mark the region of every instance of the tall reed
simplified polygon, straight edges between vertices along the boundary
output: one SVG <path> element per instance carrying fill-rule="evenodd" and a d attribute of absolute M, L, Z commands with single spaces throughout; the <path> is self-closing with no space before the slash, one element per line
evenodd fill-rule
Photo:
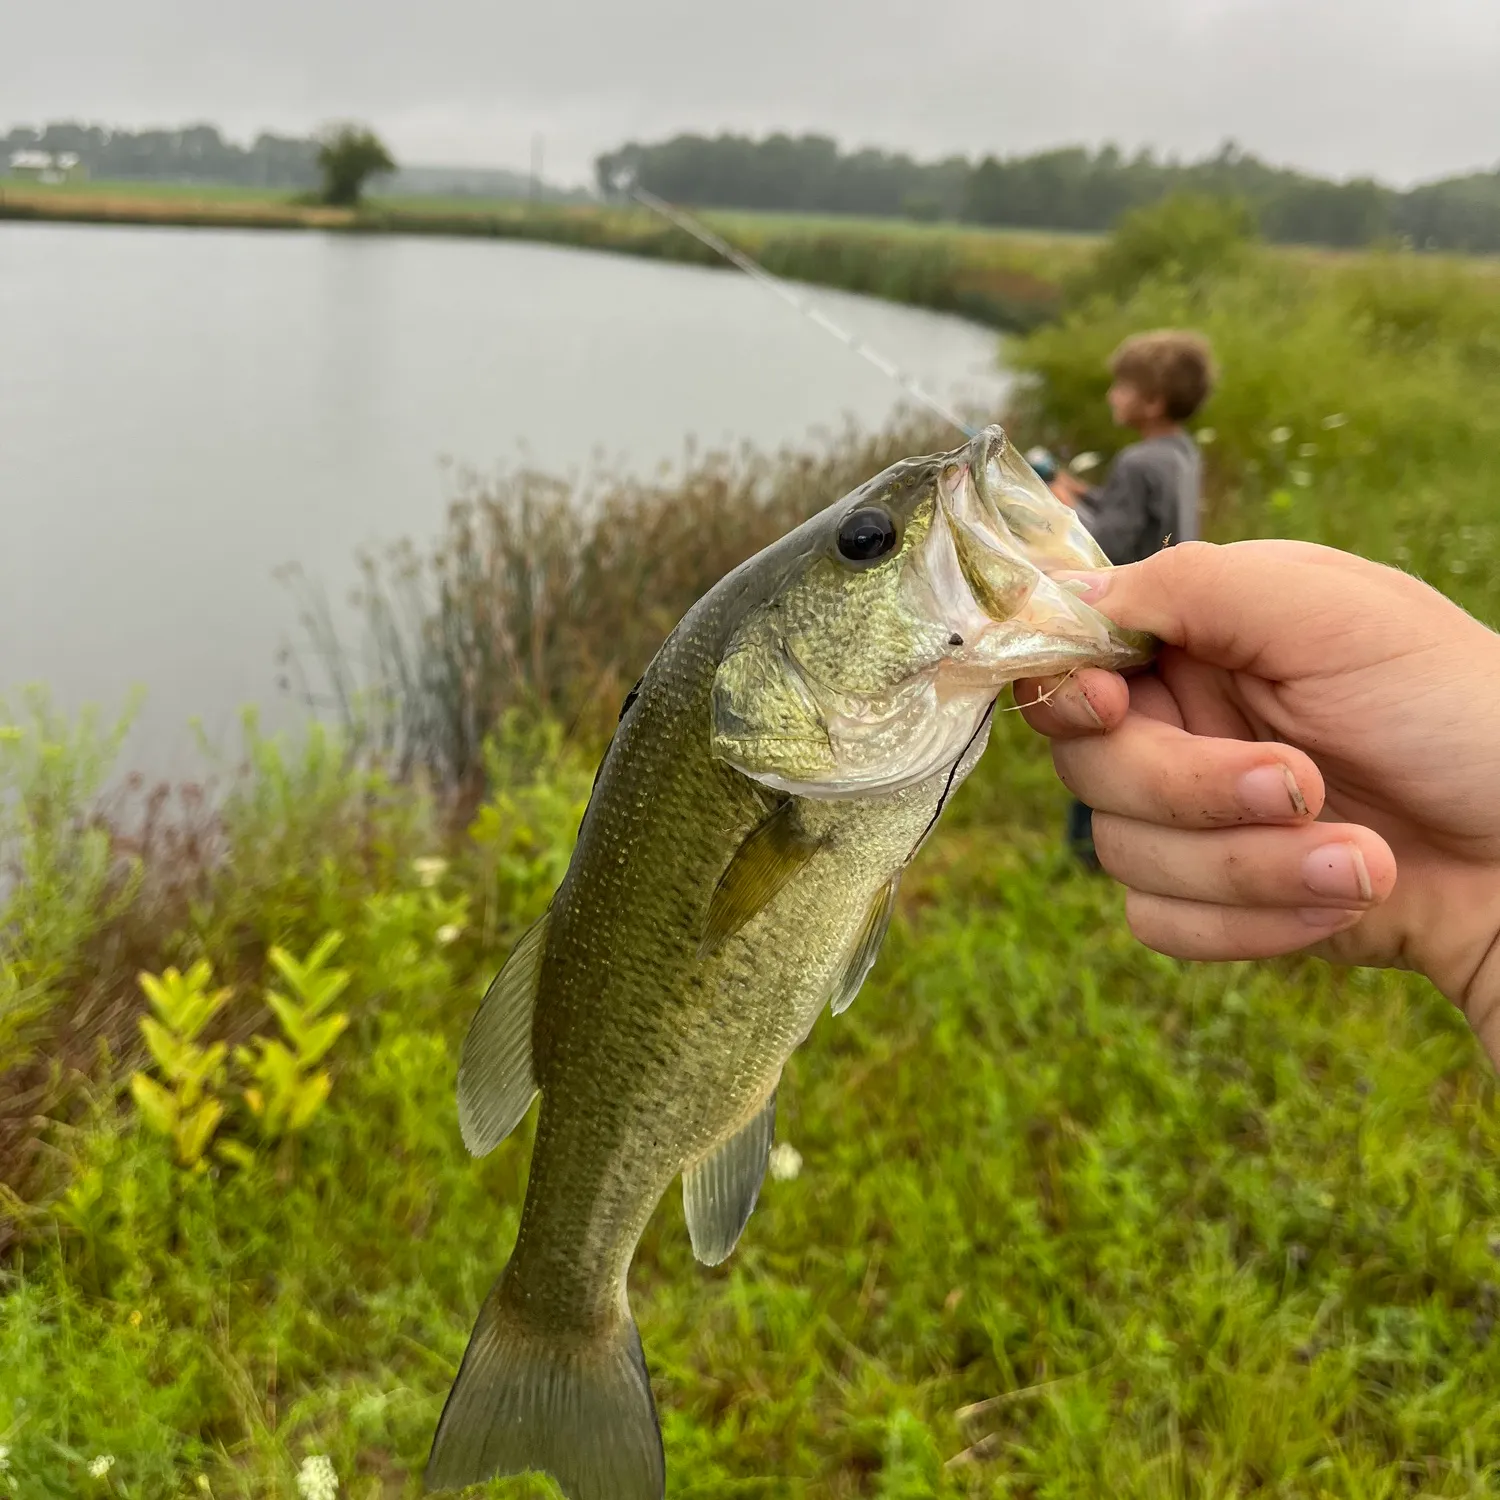
<path fill-rule="evenodd" d="M 462 475 L 443 539 L 428 556 L 406 543 L 364 563 L 365 582 L 355 601 L 365 639 L 358 656 L 342 646 L 330 612 L 302 579 L 304 641 L 289 659 L 293 674 L 310 698 L 333 706 L 357 741 L 380 754 L 399 776 L 421 769 L 440 787 L 472 787 L 482 771 L 484 738 L 509 710 L 519 708 L 557 719 L 586 740 L 601 741 L 613 725 L 620 701 L 675 623 L 695 600 L 737 564 L 895 460 L 955 444 L 959 437 L 929 417 L 907 415 L 876 435 L 847 429 L 816 451 L 712 451 L 693 457 L 670 479 L 615 478 L 593 485 L 523 469 L 494 476 Z"/>

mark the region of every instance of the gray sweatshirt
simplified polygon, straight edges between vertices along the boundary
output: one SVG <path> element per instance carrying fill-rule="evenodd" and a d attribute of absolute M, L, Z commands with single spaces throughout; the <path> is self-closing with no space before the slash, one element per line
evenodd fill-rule
<path fill-rule="evenodd" d="M 1105 483 L 1086 492 L 1077 503 L 1078 514 L 1113 564 L 1124 564 L 1142 560 L 1160 550 L 1165 544 L 1197 539 L 1202 459 L 1194 440 L 1184 431 L 1144 439 L 1123 449 L 1114 460 Z"/>

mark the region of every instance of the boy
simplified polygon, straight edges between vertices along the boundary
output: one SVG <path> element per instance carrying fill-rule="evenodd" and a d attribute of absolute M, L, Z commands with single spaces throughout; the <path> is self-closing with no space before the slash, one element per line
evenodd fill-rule
<path fill-rule="evenodd" d="M 1106 396 L 1115 424 L 1135 429 L 1142 438 L 1117 454 L 1105 485 L 1088 489 L 1064 469 L 1052 481 L 1053 492 L 1076 509 L 1113 564 L 1141 561 L 1172 541 L 1197 539 L 1201 464 L 1197 447 L 1182 425 L 1198 411 L 1212 389 L 1215 373 L 1209 344 L 1200 335 L 1172 329 L 1131 336 L 1120 345 L 1109 362 L 1113 380 Z"/>
<path fill-rule="evenodd" d="M 1208 397 L 1216 377 L 1210 346 L 1201 335 L 1180 330 L 1160 330 L 1126 338 L 1110 359 L 1112 382 L 1106 396 L 1116 425 L 1135 429 L 1141 437 L 1117 454 L 1105 484 L 1090 489 L 1063 469 L 1049 483 L 1054 493 L 1078 512 L 1106 555 L 1117 565 L 1141 561 L 1173 542 L 1197 539 L 1201 473 L 1200 453 L 1184 426 Z M 1070 848 L 1086 867 L 1097 870 L 1089 807 L 1074 800 L 1068 813 L 1067 836 Z"/>

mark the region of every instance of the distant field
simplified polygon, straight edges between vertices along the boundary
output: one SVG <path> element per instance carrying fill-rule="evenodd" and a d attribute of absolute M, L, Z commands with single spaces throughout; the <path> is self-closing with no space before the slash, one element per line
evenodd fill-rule
<path fill-rule="evenodd" d="M 293 193 L 252 186 L 131 180 L 85 180 L 49 185 L 12 177 L 0 177 L 0 195 L 7 201 L 13 197 L 24 200 L 85 200 L 98 197 L 139 199 L 144 200 L 272 203 L 283 206 L 291 201 Z"/>
<path fill-rule="evenodd" d="M 703 220 L 779 276 L 958 314 L 1011 331 L 1027 330 L 1055 315 L 1064 281 L 1087 265 L 1101 242 L 1097 236 L 829 215 L 706 210 Z M 430 234 L 528 240 L 717 267 L 723 263 L 714 253 L 642 207 L 443 195 L 373 196 L 359 211 L 308 204 L 296 193 L 237 186 L 126 181 L 90 181 L 51 186 L 0 178 L 0 218 L 102 223 Z M 1334 267 L 1355 262 L 1370 252 L 1274 246 L 1272 255 Z M 1468 265 L 1492 274 L 1500 265 L 1498 257 L 1422 256 L 1427 267 Z"/>

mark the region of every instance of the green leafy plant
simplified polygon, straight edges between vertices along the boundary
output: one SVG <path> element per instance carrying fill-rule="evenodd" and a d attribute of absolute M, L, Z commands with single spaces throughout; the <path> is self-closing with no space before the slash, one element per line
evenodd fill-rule
<path fill-rule="evenodd" d="M 1068 280 L 1066 291 L 1071 302 L 1094 296 L 1127 297 L 1144 283 L 1155 278 L 1189 284 L 1232 271 L 1242 264 L 1257 234 L 1254 215 L 1243 201 L 1183 192 L 1126 213 L 1091 265 Z"/>
<path fill-rule="evenodd" d="M 286 1041 L 256 1036 L 249 1047 L 236 1048 L 235 1059 L 251 1080 L 243 1095 L 265 1141 L 274 1142 L 304 1129 L 327 1101 L 331 1088 L 331 1074 L 318 1066 L 350 1022 L 346 1013 L 324 1014 L 348 985 L 349 970 L 329 967 L 329 961 L 343 939 L 339 933 L 328 933 L 305 960 L 300 962 L 284 949 L 273 946 L 268 957 L 291 994 L 268 988 L 265 998 L 280 1024 Z"/>
<path fill-rule="evenodd" d="M 137 1070 L 130 1079 L 131 1094 L 149 1128 L 172 1139 L 179 1165 L 201 1171 L 205 1154 L 226 1112 L 219 1094 L 224 1082 L 227 1045 L 222 1041 L 203 1046 L 196 1039 L 228 1002 L 233 991 L 228 987 L 211 988 L 212 968 L 207 960 L 199 960 L 184 974 L 170 966 L 160 977 L 142 973 L 138 979 L 155 1014 L 141 1019 L 141 1032 L 165 1083 Z"/>
<path fill-rule="evenodd" d="M 18 710 L 0 701 L 0 866 L 15 878 L 0 884 L 0 1066 L 16 1066 L 33 1054 L 45 1015 L 65 996 L 87 945 L 130 907 L 139 890 L 139 867 L 116 857 L 108 830 L 88 812 L 101 791 L 133 714 L 133 705 L 112 724 L 101 724 L 98 714 L 88 709 L 71 721 L 58 711 L 42 688 L 24 692 Z"/>

